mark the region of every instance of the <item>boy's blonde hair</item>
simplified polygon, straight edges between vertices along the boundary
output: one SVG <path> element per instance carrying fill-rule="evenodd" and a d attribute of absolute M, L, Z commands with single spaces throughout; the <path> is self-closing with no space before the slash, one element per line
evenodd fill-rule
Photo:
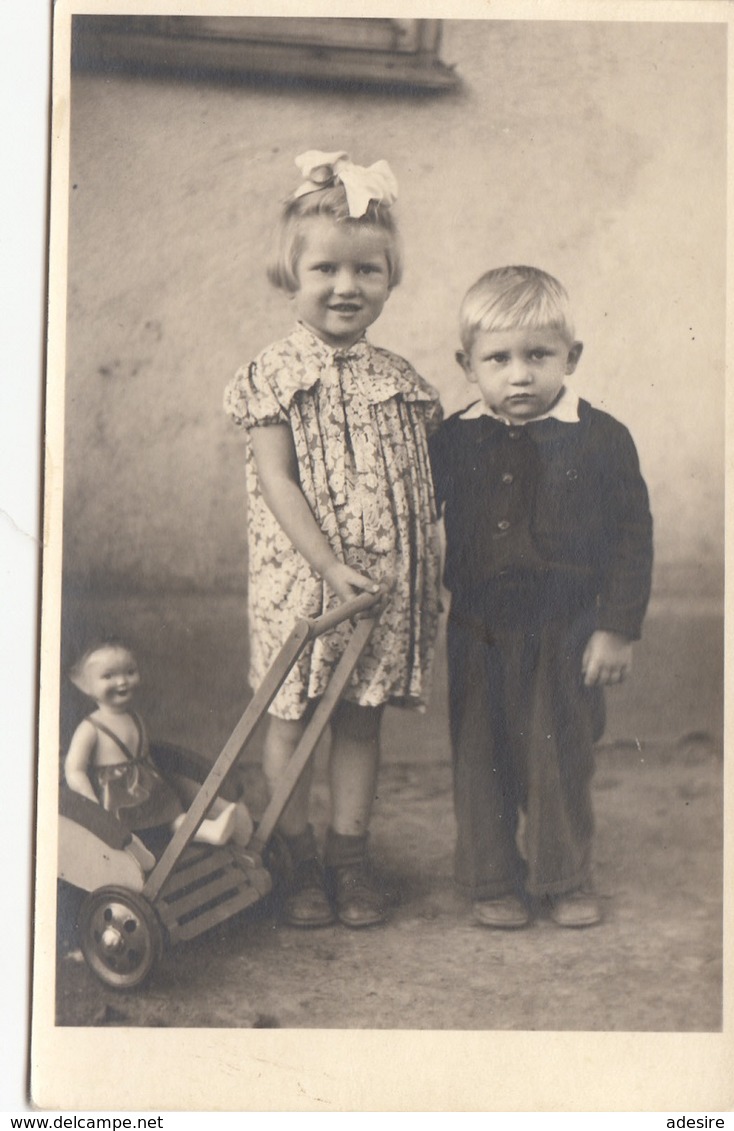
<path fill-rule="evenodd" d="M 268 278 L 273 285 L 290 293 L 298 291 L 297 265 L 305 242 L 303 221 L 310 218 L 322 216 L 350 226 L 371 227 L 382 229 L 388 237 L 386 255 L 388 266 L 388 284 L 391 289 L 399 283 L 402 276 L 402 255 L 399 236 L 390 206 L 371 201 L 364 216 L 357 218 L 350 216 L 345 189 L 341 184 L 334 184 L 298 197 L 291 197 L 285 203 L 276 229 L 273 251 L 267 270 Z"/>
<path fill-rule="evenodd" d="M 460 309 L 460 332 L 463 349 L 468 353 L 478 332 L 492 332 L 525 328 L 554 328 L 570 342 L 575 338 L 568 294 L 560 282 L 552 276 L 538 268 L 526 266 L 507 266 L 488 271 L 473 284 L 466 294 Z"/>

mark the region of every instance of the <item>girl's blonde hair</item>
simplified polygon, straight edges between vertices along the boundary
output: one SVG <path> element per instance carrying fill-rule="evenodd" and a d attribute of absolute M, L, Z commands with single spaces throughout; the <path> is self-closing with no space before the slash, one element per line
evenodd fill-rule
<path fill-rule="evenodd" d="M 574 329 L 568 294 L 560 282 L 552 276 L 538 268 L 526 266 L 507 266 L 488 271 L 475 282 L 466 294 L 460 309 L 460 332 L 463 349 L 468 353 L 478 332 L 497 332 L 506 330 L 528 328 L 554 328 L 570 342 L 574 341 Z"/>
<path fill-rule="evenodd" d="M 391 289 L 399 283 L 402 276 L 402 251 L 397 227 L 390 206 L 372 201 L 364 215 L 357 218 L 350 216 L 345 189 L 341 184 L 334 184 L 286 201 L 276 228 L 273 251 L 266 271 L 272 285 L 291 293 L 298 290 L 297 266 L 305 241 L 303 220 L 321 216 L 351 226 L 380 228 L 388 237 L 386 252 L 388 268 L 388 284 Z"/>

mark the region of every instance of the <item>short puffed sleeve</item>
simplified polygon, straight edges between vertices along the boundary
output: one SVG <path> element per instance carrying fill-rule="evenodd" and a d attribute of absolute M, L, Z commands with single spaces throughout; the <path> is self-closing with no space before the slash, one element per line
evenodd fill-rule
<path fill-rule="evenodd" d="M 255 361 L 248 366 L 240 368 L 226 388 L 224 396 L 224 409 L 236 425 L 247 429 L 255 427 L 284 423 L 288 422 L 287 414 L 278 400 L 270 383 L 264 376 L 261 369 Z"/>

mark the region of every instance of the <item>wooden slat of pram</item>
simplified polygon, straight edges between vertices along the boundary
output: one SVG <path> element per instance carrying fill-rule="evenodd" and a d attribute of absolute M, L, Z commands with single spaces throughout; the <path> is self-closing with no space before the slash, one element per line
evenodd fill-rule
<path fill-rule="evenodd" d="M 175 920 L 166 924 L 172 944 L 182 941 L 188 941 L 224 922 L 261 899 L 261 895 L 252 886 L 233 892 L 231 897 L 208 908 L 200 914 L 182 923 Z"/>
<path fill-rule="evenodd" d="M 164 900 L 169 902 L 175 894 L 210 875 L 221 870 L 232 866 L 232 856 L 224 850 L 215 849 L 191 864 L 179 865 L 171 875 L 158 896 L 158 901 Z"/>
<path fill-rule="evenodd" d="M 164 907 L 174 913 L 177 920 L 184 918 L 187 914 L 229 892 L 251 887 L 245 873 L 231 865 L 218 871 L 209 877 L 208 881 L 199 886 L 194 890 L 185 894 L 158 900 L 157 908 L 162 915 Z"/>

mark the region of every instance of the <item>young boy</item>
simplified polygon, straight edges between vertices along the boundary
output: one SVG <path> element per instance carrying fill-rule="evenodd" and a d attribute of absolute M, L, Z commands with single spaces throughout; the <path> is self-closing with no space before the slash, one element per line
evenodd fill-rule
<path fill-rule="evenodd" d="M 467 292 L 460 313 L 462 348 L 456 357 L 482 399 L 447 420 L 432 439 L 431 452 L 438 504 L 444 513 L 446 538 L 445 584 L 452 594 L 448 630 L 449 700 L 458 834 L 455 867 L 457 884 L 472 898 L 474 919 L 487 927 L 516 928 L 529 923 L 531 902 L 546 906 L 554 922 L 563 927 L 584 927 L 600 922 L 600 907 L 591 885 L 593 745 L 604 730 L 603 685 L 622 682 L 631 667 L 632 642 L 638 639 L 649 596 L 652 559 L 652 519 L 634 444 L 625 426 L 577 397 L 565 383 L 580 359 L 583 344 L 575 340 L 566 291 L 556 279 L 533 267 L 506 267 L 487 272 Z"/>

